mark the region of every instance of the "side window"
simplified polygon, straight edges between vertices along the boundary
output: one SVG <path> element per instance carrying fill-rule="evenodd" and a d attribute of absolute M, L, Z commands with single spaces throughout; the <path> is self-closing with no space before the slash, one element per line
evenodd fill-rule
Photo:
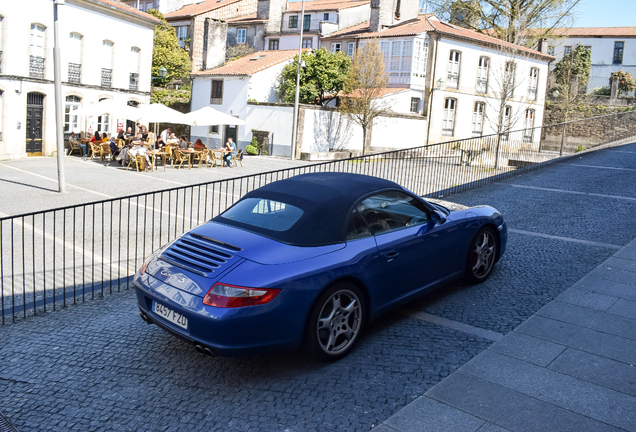
<path fill-rule="evenodd" d="M 367 198 L 357 205 L 356 209 L 370 228 L 372 234 L 377 234 L 392 230 L 424 224 L 428 222 L 429 218 L 425 208 L 421 203 L 407 194 L 397 191 L 387 191 Z"/>
<path fill-rule="evenodd" d="M 360 214 L 355 208 L 351 214 L 346 234 L 345 240 L 352 240 L 367 237 L 372 235 L 371 231 L 360 215 Z"/>

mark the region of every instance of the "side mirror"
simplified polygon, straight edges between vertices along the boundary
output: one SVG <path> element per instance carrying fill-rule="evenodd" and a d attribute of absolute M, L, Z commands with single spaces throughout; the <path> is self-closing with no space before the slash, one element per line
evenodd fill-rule
<path fill-rule="evenodd" d="M 431 214 L 431 220 L 433 221 L 435 225 L 440 225 L 446 222 L 446 216 L 441 212 L 437 210 L 434 210 Z"/>

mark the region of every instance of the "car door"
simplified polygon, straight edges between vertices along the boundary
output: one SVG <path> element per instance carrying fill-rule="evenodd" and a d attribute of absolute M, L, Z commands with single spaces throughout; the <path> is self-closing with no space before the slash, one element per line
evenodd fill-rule
<path fill-rule="evenodd" d="M 457 251 L 459 237 L 457 229 L 451 221 L 437 225 L 430 219 L 431 209 L 427 208 L 421 201 L 401 191 L 385 191 L 368 197 L 361 201 L 356 208 L 369 227 L 375 238 L 385 272 L 395 291 L 399 293 L 406 293 L 432 283 L 453 273 L 458 270 Z"/>

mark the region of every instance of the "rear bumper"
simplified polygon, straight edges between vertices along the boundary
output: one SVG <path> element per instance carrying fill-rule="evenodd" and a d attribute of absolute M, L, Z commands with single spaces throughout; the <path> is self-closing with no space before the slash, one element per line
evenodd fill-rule
<path fill-rule="evenodd" d="M 147 273 L 143 275 L 137 273 L 134 282 L 140 312 L 146 317 L 146 322 L 155 324 L 170 333 L 191 344 L 206 347 L 216 354 L 224 356 L 244 356 L 268 352 L 292 350 L 298 348 L 302 341 L 305 321 L 313 301 L 312 293 L 300 290 L 284 290 L 268 304 L 241 308 L 220 308 L 204 305 L 201 298 L 163 283 Z M 183 329 L 153 312 L 154 301 L 188 318 L 188 329 Z"/>

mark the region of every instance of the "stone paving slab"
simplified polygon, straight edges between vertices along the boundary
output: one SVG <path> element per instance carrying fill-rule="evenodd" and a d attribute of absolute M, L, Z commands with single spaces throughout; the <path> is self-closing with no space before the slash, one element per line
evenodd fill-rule
<path fill-rule="evenodd" d="M 422 397 L 383 423 L 390 426 L 394 417 L 400 417 L 402 426 L 410 424 L 409 416 L 423 424 L 435 424 L 438 430 L 445 430 L 444 420 L 457 415 L 468 415 L 516 431 L 592 431 L 619 430 L 636 431 L 636 303 L 633 299 L 636 292 L 636 240 L 626 246 L 511 332 L 431 389 Z M 431 418 L 437 414 L 416 407 L 426 407 L 426 398 L 445 404 L 444 416 Z M 401 432 L 411 429 L 394 428 Z"/>

